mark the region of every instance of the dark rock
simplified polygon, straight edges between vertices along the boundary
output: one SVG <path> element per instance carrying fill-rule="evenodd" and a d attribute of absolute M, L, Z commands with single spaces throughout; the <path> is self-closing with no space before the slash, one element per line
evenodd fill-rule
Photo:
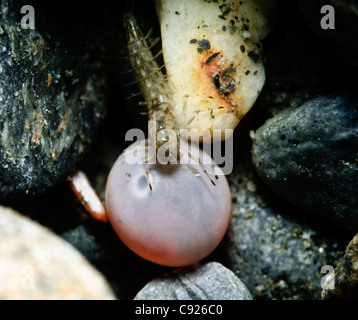
<path fill-rule="evenodd" d="M 290 202 L 297 206 L 313 213 L 332 218 L 338 223 L 354 231 L 358 229 L 358 200 L 356 196 L 358 188 L 358 111 L 356 102 L 350 99 L 339 96 L 324 96 L 308 102 L 293 111 L 289 110 L 282 111 L 273 118 L 268 120 L 253 136 L 252 158 L 259 175 L 266 184 L 275 192 Z"/>
<path fill-rule="evenodd" d="M 86 154 L 105 113 L 103 95 L 104 77 L 99 73 L 103 66 L 99 61 L 100 35 L 92 37 L 90 31 L 84 32 L 89 24 L 76 14 L 76 6 L 71 6 L 72 11 L 65 15 L 56 12 L 59 6 L 49 7 L 44 0 L 32 3 L 35 9 L 35 29 L 22 29 L 20 25 L 21 18 L 20 9 L 24 2 L 7 0 L 1 3 L 0 73 L 0 198 L 10 198 L 44 192 L 65 178 Z M 74 32 L 65 32 L 72 28 Z M 67 21 L 68 15 L 73 17 Z"/>
<path fill-rule="evenodd" d="M 311 1 L 301 0 L 299 2 L 301 10 L 309 26 L 319 35 L 328 39 L 334 49 L 339 56 L 350 62 L 353 66 L 358 66 L 358 62 L 357 58 L 358 54 L 358 1 L 356 0 L 351 1 L 341 0 L 315 0 Z M 331 5 L 335 10 L 335 29 L 328 29 L 326 30 L 321 28 L 321 20 L 325 15 L 320 13 L 323 5 Z"/>
<path fill-rule="evenodd" d="M 196 265 L 192 267 L 183 269 L 178 269 L 151 281 L 136 295 L 135 300 L 252 300 L 250 293 L 242 282 L 233 272 L 216 262 L 211 262 L 203 265 Z"/>
<path fill-rule="evenodd" d="M 265 85 L 258 101 L 258 105 L 263 109 L 267 109 L 274 115 L 278 110 L 289 107 L 296 107 L 324 89 L 324 71 L 327 65 L 325 48 L 317 41 L 317 37 L 312 36 L 312 32 L 306 27 L 302 26 L 304 21 L 296 17 L 287 21 L 281 21 L 276 29 L 280 30 L 280 36 L 272 41 L 271 47 L 267 48 L 265 67 L 266 78 Z M 283 19 L 295 14 L 288 9 L 280 15 L 286 15 Z"/>
<path fill-rule="evenodd" d="M 358 299 L 358 233 L 351 241 L 348 245 L 346 249 L 343 262 L 339 264 L 334 273 L 327 275 L 333 277 L 334 288 L 330 289 L 326 289 L 322 291 L 322 295 L 323 299 Z"/>
<path fill-rule="evenodd" d="M 255 105 L 251 112 L 257 112 L 257 117 L 264 115 L 271 117 L 279 111 L 290 107 L 295 108 L 312 99 L 339 90 L 350 88 L 355 91 L 354 81 L 351 82 L 352 66 L 337 55 L 326 40 L 318 35 L 307 25 L 296 1 L 281 1 L 278 7 L 278 18 L 274 33 L 264 44 L 265 54 L 265 68 L 266 78 L 265 85 Z M 315 1 L 305 1 L 310 3 Z"/>
<path fill-rule="evenodd" d="M 254 299 L 288 299 L 292 300 L 301 299 L 319 299 L 321 294 L 320 280 L 324 276 L 320 272 L 322 266 L 329 264 L 334 266 L 344 253 L 344 245 L 341 240 L 342 231 L 333 224 L 328 227 L 318 219 L 313 224 L 310 215 L 305 215 L 299 210 L 283 201 L 272 193 L 258 178 L 248 156 L 246 158 L 241 156 L 236 169 L 230 176 L 229 181 L 231 188 L 233 203 L 233 215 L 227 236 L 226 249 L 226 258 L 223 258 L 223 263 L 238 275 L 248 288 Z"/>

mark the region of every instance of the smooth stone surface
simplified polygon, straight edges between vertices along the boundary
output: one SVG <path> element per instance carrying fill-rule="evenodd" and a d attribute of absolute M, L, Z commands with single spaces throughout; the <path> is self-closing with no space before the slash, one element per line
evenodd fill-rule
<path fill-rule="evenodd" d="M 179 269 L 151 281 L 136 295 L 135 300 L 252 300 L 250 293 L 243 282 L 231 271 L 217 262 L 212 262 L 202 265 L 197 265 L 190 268 Z"/>
<path fill-rule="evenodd" d="M 6 207 L 0 207 L 0 299 L 8 300 L 37 299 L 54 299 L 58 300 L 71 299 L 116 299 L 104 277 L 88 263 L 82 255 L 69 244 L 58 237 L 49 230 L 35 222 Z"/>
<path fill-rule="evenodd" d="M 327 221 L 315 216 L 316 220 L 294 207 L 284 202 L 267 188 L 256 175 L 248 154 L 246 158 L 240 158 L 235 171 L 230 175 L 229 180 L 233 203 L 233 215 L 227 234 L 226 249 L 223 253 L 223 263 L 235 273 L 247 286 L 254 299 L 267 300 L 282 300 L 320 299 L 321 291 L 320 281 L 323 276 L 320 272 L 322 265 L 336 265 L 337 261 L 343 256 L 346 241 L 339 239 L 350 238 L 350 233 L 333 225 L 327 225 Z"/>
<path fill-rule="evenodd" d="M 328 286 L 329 282 L 333 280 L 334 288 L 330 289 L 326 289 L 322 291 L 322 299 L 340 299 L 344 300 L 349 299 L 358 299 L 358 233 L 350 242 L 347 247 L 345 253 L 343 261 L 339 264 L 334 273 L 327 274 L 326 282 Z"/>
<path fill-rule="evenodd" d="M 293 204 L 313 213 L 332 218 L 338 223 L 354 231 L 358 229 L 358 200 L 357 196 L 358 186 L 358 117 L 357 102 L 342 96 L 323 96 L 308 102 L 294 110 L 285 110 L 269 120 L 253 134 L 252 159 L 259 175 L 266 184 L 275 192 Z"/>
<path fill-rule="evenodd" d="M 20 24 L 22 17 L 19 4 L 10 0 L 2 2 L 0 9 L 0 126 L 0 200 L 18 197 L 23 197 L 44 192 L 65 179 L 85 155 L 105 114 L 103 93 L 105 80 L 103 73 L 104 65 L 98 61 L 100 43 L 84 18 L 91 15 L 89 8 L 84 11 L 75 4 L 68 11 L 63 3 L 60 7 L 54 3 L 51 8 L 45 1 L 35 7 L 35 29 L 21 29 Z M 79 9 L 81 15 L 77 14 Z"/>
<path fill-rule="evenodd" d="M 106 208 L 109 220 L 120 238 L 129 248 L 145 259 L 166 266 L 185 266 L 198 262 L 210 254 L 218 245 L 226 232 L 231 215 L 231 196 L 227 181 L 221 170 L 206 153 L 201 160 L 208 174 L 204 173 L 203 168 L 196 162 L 183 152 L 180 164 L 162 166 L 155 164 L 142 165 L 146 158 L 155 162 L 155 155 L 147 154 L 148 148 L 144 146 L 144 141 L 140 141 L 133 144 L 123 152 L 114 165 L 108 177 L 106 188 Z M 199 153 L 198 148 L 192 145 L 190 152 L 197 157 Z"/>
<path fill-rule="evenodd" d="M 156 4 L 161 31 L 161 36 L 167 79 L 173 94 L 173 114 L 179 127 L 189 129 L 199 129 L 198 135 L 190 134 L 194 139 L 204 135 L 204 139 L 212 138 L 213 129 L 234 129 L 253 105 L 263 87 L 265 80 L 261 40 L 272 30 L 276 8 L 276 1 L 272 0 L 238 1 L 166 0 L 157 0 Z"/>

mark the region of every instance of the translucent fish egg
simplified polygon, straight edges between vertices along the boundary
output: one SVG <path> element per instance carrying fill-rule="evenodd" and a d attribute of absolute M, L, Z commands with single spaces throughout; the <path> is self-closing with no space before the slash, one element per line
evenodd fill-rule
<path fill-rule="evenodd" d="M 184 164 L 168 165 L 146 164 L 138 163 L 130 164 L 134 148 L 137 160 L 146 158 L 145 153 L 148 149 L 142 141 L 133 144 L 121 154 L 115 163 L 109 175 L 106 188 L 106 208 L 109 219 L 114 229 L 123 242 L 133 251 L 143 258 L 158 264 L 169 266 L 185 266 L 198 262 L 210 254 L 218 245 L 222 239 L 227 229 L 231 214 L 231 197 L 228 183 L 225 176 L 220 174 L 221 170 L 211 159 L 208 155 L 204 154 L 201 165 L 190 159 L 191 164 Z M 199 148 L 192 146 L 191 153 L 199 154 Z"/>

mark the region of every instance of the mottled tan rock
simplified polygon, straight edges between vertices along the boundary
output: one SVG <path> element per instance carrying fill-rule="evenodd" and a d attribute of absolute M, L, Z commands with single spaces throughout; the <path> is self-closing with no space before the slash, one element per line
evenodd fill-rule
<path fill-rule="evenodd" d="M 265 79 L 265 73 L 262 58 L 262 50 L 261 41 L 272 28 L 275 5 L 275 0 L 248 0 L 244 1 L 234 0 L 227 1 L 177 0 L 156 0 L 158 15 L 161 27 L 163 54 L 168 82 L 173 94 L 173 101 L 172 112 L 180 128 L 193 129 L 199 129 L 198 136 L 210 137 L 212 129 L 234 129 L 239 122 L 252 106 L 257 98 L 263 86 Z M 188 134 L 193 138 L 195 133 Z"/>
<path fill-rule="evenodd" d="M 89 264 L 87 260 L 69 244 L 44 227 L 26 217 L 22 216 L 10 208 L 0 207 L 0 299 L 60 299 L 112 299 L 116 298 L 103 276 Z"/>

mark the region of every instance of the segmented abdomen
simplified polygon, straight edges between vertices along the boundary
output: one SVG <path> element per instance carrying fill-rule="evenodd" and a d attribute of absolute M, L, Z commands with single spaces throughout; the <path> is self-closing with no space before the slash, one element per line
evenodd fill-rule
<path fill-rule="evenodd" d="M 147 39 L 143 35 L 137 24 L 136 20 L 132 15 L 127 15 L 124 19 L 124 24 L 128 43 L 127 44 L 129 53 L 129 57 L 138 85 L 145 100 L 150 113 L 152 108 L 167 108 L 166 104 L 171 104 L 171 94 L 164 76 L 157 63 L 147 43 Z M 162 53 L 159 51 L 158 55 Z"/>
<path fill-rule="evenodd" d="M 172 96 L 166 80 L 153 55 L 147 43 L 147 37 L 144 37 L 133 16 L 127 15 L 124 19 L 124 24 L 128 43 L 129 59 L 139 87 L 146 102 L 149 114 L 149 119 L 156 122 L 156 127 L 149 129 L 150 138 L 156 138 L 161 130 L 163 139 L 154 139 L 158 148 L 164 143 L 172 142 L 166 133 L 166 129 L 171 129 L 176 132 L 177 138 L 174 142 L 176 147 L 171 149 L 177 149 L 178 133 L 178 129 L 174 118 L 171 111 L 172 107 Z M 157 55 L 161 54 L 160 51 Z"/>

